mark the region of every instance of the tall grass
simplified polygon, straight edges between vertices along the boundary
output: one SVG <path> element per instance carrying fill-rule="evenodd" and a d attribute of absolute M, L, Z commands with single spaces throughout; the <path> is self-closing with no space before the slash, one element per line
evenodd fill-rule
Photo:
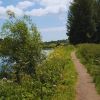
<path fill-rule="evenodd" d="M 78 49 L 77 54 L 78 56 L 81 60 L 83 64 L 85 64 L 88 71 L 91 75 L 93 78 L 93 80 L 95 84 L 97 90 L 100 95 L 100 44 L 84 44 L 82 45 L 78 45 Z"/>
<path fill-rule="evenodd" d="M 76 96 L 75 90 L 77 75 L 72 61 L 71 60 L 70 54 L 73 49 L 74 49 L 73 46 L 67 46 L 65 47 L 62 46 L 58 47 L 49 55 L 47 59 L 37 66 L 36 71 L 36 75 L 33 80 L 30 76 L 26 75 L 22 78 L 22 84 L 18 85 L 18 84 L 11 82 L 13 83 L 3 82 L 1 80 L 0 87 L 0 99 L 3 100 L 75 100 L 75 94 Z"/>
<path fill-rule="evenodd" d="M 74 100 L 75 98 L 75 93 L 76 95 L 75 90 L 75 89 L 77 77 L 76 70 L 75 70 L 73 62 L 71 61 L 71 57 L 70 55 L 73 49 L 74 49 L 73 46 L 69 46 L 65 47 L 61 47 L 56 50 L 55 49 L 54 55 L 55 57 L 55 53 L 57 55 L 56 58 L 57 59 L 59 58 L 56 63 L 58 63 L 62 65 L 60 66 L 62 70 L 61 73 L 61 79 L 59 80 L 59 84 L 57 86 L 57 91 L 56 89 L 57 94 L 54 95 L 52 99 L 53 100 Z"/>

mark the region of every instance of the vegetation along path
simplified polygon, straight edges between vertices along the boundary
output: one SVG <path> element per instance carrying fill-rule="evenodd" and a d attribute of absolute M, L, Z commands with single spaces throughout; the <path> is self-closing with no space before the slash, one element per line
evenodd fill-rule
<path fill-rule="evenodd" d="M 76 93 L 77 91 L 76 100 L 100 100 L 100 98 L 99 94 L 97 94 L 95 87 L 95 86 L 92 81 L 92 79 L 89 74 L 88 75 L 86 68 L 85 70 L 85 66 L 81 64 L 78 58 L 76 57 L 75 52 L 75 51 L 71 53 L 71 56 L 76 68 L 78 75 L 78 79 Z"/>

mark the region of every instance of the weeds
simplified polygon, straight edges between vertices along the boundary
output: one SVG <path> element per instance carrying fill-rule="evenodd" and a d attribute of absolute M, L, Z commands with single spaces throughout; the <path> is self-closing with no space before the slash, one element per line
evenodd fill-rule
<path fill-rule="evenodd" d="M 96 86 L 96 88 L 99 94 L 100 94 L 100 45 L 98 44 L 85 44 L 81 45 L 78 45 L 78 49 L 77 54 L 78 56 L 81 60 L 83 64 L 85 64 L 88 71 L 91 75 L 93 78 L 93 80 Z"/>

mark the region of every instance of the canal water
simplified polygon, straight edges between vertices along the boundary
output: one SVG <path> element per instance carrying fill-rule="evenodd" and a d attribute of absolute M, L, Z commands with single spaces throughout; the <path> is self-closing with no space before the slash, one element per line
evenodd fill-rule
<path fill-rule="evenodd" d="M 46 49 L 42 51 L 45 56 L 48 57 L 49 54 L 53 52 L 53 49 Z M 4 61 L 0 58 L 0 69 L 1 71 L 1 66 L 5 64 L 4 63 L 6 64 L 6 62 L 2 62 Z"/>
<path fill-rule="evenodd" d="M 43 50 L 43 53 L 47 56 L 54 51 L 52 50 L 54 49 L 45 49 L 47 50 Z"/>

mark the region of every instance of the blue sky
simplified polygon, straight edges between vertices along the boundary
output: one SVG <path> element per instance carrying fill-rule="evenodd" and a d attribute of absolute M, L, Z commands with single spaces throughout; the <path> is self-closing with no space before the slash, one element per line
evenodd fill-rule
<path fill-rule="evenodd" d="M 66 26 L 67 14 L 68 8 L 70 4 L 71 0 L 0 0 L 0 26 L 1 26 L 3 22 L 7 16 L 6 17 L 6 12 L 7 10 L 11 10 L 18 16 L 23 16 L 25 14 L 31 16 L 31 17 L 33 20 L 33 21 L 37 26 L 39 31 L 41 32 L 42 40 L 45 41 L 58 40 L 65 39 L 67 38 L 66 33 Z"/>

